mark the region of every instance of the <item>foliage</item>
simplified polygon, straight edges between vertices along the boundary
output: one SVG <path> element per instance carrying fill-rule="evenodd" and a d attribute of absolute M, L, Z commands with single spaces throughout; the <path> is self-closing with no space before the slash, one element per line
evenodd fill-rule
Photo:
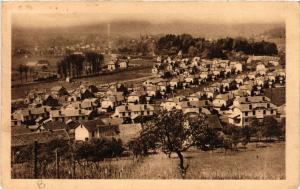
<path fill-rule="evenodd" d="M 112 138 L 112 140 L 110 140 L 105 138 L 102 138 L 98 139 L 93 139 L 90 141 L 82 143 L 76 144 L 75 153 L 75 157 L 77 160 L 84 159 L 88 161 L 92 161 L 94 162 L 101 161 L 105 158 L 109 158 L 121 156 L 122 152 L 123 153 L 124 149 L 122 145 L 122 141 L 119 139 Z"/>
<path fill-rule="evenodd" d="M 74 54 L 66 55 L 62 60 L 57 63 L 57 73 L 64 77 L 69 77 L 73 78 L 73 77 L 77 78 L 82 76 L 84 71 L 86 75 L 99 74 L 101 70 L 101 65 L 103 64 L 104 60 L 104 55 L 93 52 L 87 52 L 84 54 Z"/>
<path fill-rule="evenodd" d="M 157 117 L 143 125 L 143 129 L 141 132 L 139 137 L 134 141 L 132 141 L 130 147 L 134 154 L 142 154 L 146 155 L 148 150 L 151 149 L 160 147 L 164 153 L 170 157 L 171 153 L 176 153 L 180 160 L 179 167 L 181 175 L 184 177 L 186 171 L 189 166 L 184 166 L 184 158 L 182 153 L 194 145 L 198 145 L 197 139 L 203 134 L 202 129 L 206 123 L 205 121 L 205 116 L 201 114 L 190 114 L 184 115 L 181 110 L 173 110 L 169 112 L 165 111 L 159 113 Z"/>
<path fill-rule="evenodd" d="M 214 41 L 210 41 L 203 38 L 194 38 L 188 34 L 176 35 L 172 34 L 168 34 L 158 39 L 157 46 L 157 51 L 159 54 L 176 55 L 180 50 L 184 54 L 190 56 L 201 56 L 204 58 L 226 58 L 227 56 L 225 52 L 231 52 L 233 51 L 238 52 L 242 52 L 246 54 L 257 55 L 273 55 L 278 54 L 277 47 L 275 43 L 263 41 L 257 42 L 249 42 L 248 40 L 241 38 L 222 38 Z"/>

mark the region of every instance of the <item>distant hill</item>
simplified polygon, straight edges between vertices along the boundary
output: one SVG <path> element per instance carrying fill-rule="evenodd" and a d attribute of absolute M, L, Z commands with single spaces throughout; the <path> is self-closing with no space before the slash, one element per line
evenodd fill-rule
<path fill-rule="evenodd" d="M 276 28 L 282 28 L 282 25 L 278 24 L 239 24 L 211 23 L 190 22 L 182 21 L 158 23 L 160 22 L 155 23 L 148 21 L 133 21 L 127 20 L 125 21 L 115 21 L 110 23 L 111 39 L 123 37 L 126 38 L 139 38 L 140 35 L 145 35 L 145 34 L 158 36 L 170 33 L 177 34 L 187 33 L 193 35 L 194 37 L 217 38 L 230 36 L 231 37 L 246 37 L 244 38 L 252 37 L 259 34 L 265 33 L 272 36 L 282 36 L 282 31 Z M 88 39 L 91 41 L 96 41 L 100 44 L 106 43 L 107 37 L 107 23 L 99 23 L 95 24 L 84 24 L 66 27 L 46 28 L 12 27 L 12 39 L 13 47 L 18 46 L 30 46 L 37 45 L 44 46 L 65 44 L 77 42 Z"/>
<path fill-rule="evenodd" d="M 263 31 L 263 35 L 264 35 L 269 38 L 285 38 L 286 32 L 285 33 L 285 28 L 283 27 L 278 27 L 276 28 L 275 28 L 268 30 L 264 32 Z"/>

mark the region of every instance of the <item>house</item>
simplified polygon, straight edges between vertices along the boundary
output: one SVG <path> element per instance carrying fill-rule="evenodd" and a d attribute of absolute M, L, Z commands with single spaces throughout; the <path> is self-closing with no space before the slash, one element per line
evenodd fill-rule
<path fill-rule="evenodd" d="M 79 95 L 81 100 L 87 99 L 90 98 L 94 98 L 95 97 L 93 93 L 89 90 L 86 88 L 82 88 L 84 89 L 80 89 L 80 95 Z"/>
<path fill-rule="evenodd" d="M 234 79 L 238 87 L 242 85 L 243 85 L 244 81 L 244 79 L 245 77 L 241 75 L 238 76 Z"/>
<path fill-rule="evenodd" d="M 251 124 L 251 119 L 255 118 L 258 119 L 262 119 L 267 116 L 276 116 L 277 112 L 276 113 L 277 108 L 275 105 L 270 102 L 270 99 L 264 96 L 251 96 L 247 97 L 239 97 L 234 100 L 229 112 L 228 118 L 229 118 L 228 122 L 237 126 L 247 126 Z"/>
<path fill-rule="evenodd" d="M 204 81 L 205 83 L 208 77 L 208 72 L 206 71 L 202 71 L 199 76 L 200 76 L 200 79 L 203 84 Z"/>
<path fill-rule="evenodd" d="M 274 72 L 270 72 L 268 73 L 267 73 L 266 77 L 268 81 L 270 81 L 275 82 L 276 78 L 276 76 Z"/>
<path fill-rule="evenodd" d="M 99 90 L 97 86 L 93 85 L 89 85 L 88 88 L 88 89 L 91 93 L 95 93 L 99 92 Z"/>
<path fill-rule="evenodd" d="M 237 63 L 234 65 L 235 73 L 242 73 L 243 70 L 242 65 L 241 63 Z"/>
<path fill-rule="evenodd" d="M 160 92 L 164 95 L 166 93 L 168 85 L 166 81 L 161 81 L 163 82 L 159 82 L 157 85 Z"/>
<path fill-rule="evenodd" d="M 84 120 L 88 120 L 93 118 L 93 111 L 91 110 L 82 109 L 70 108 L 62 108 L 59 110 L 52 110 L 50 113 L 50 118 L 54 121 L 58 121 L 65 122 L 69 120 L 78 121 Z"/>
<path fill-rule="evenodd" d="M 154 79 L 150 79 L 143 82 L 143 86 L 145 86 L 152 85 L 150 86 L 156 85 L 160 82 L 166 81 L 164 79 L 160 78 L 152 78 Z"/>
<path fill-rule="evenodd" d="M 253 104 L 241 104 L 241 105 L 237 107 L 233 107 L 232 110 L 231 114 L 229 117 L 229 123 L 233 124 L 237 126 L 249 126 L 252 118 L 262 119 L 267 116 L 276 116 L 276 106 L 270 103 L 269 104 L 261 103 L 257 103 Z"/>
<path fill-rule="evenodd" d="M 191 94 L 193 95 L 189 95 L 187 98 L 187 100 L 191 102 L 192 101 L 199 101 L 198 95 L 197 97 L 195 94 Z"/>
<path fill-rule="evenodd" d="M 221 92 L 220 91 L 221 84 L 219 83 L 213 83 L 209 88 L 211 91 L 219 93 L 217 92 Z"/>
<path fill-rule="evenodd" d="M 212 103 L 214 108 L 222 108 L 222 107 L 224 108 L 228 106 L 230 99 L 231 101 L 234 97 L 234 94 L 232 93 L 227 93 L 223 94 L 218 94 L 215 98 Z"/>
<path fill-rule="evenodd" d="M 119 67 L 122 69 L 126 69 L 128 66 L 128 62 L 126 61 L 122 61 L 119 63 Z"/>
<path fill-rule="evenodd" d="M 256 68 L 256 73 L 260 75 L 265 75 L 266 73 L 266 68 L 264 64 L 261 63 L 257 65 Z"/>
<path fill-rule="evenodd" d="M 223 92 L 225 92 L 229 90 L 230 85 L 231 81 L 228 79 L 224 79 L 223 81 L 222 79 L 221 86 L 223 89 L 222 93 Z"/>
<path fill-rule="evenodd" d="M 187 83 L 188 85 L 192 85 L 190 84 L 194 83 L 194 76 L 192 75 L 190 75 L 185 78 L 185 83 Z"/>
<path fill-rule="evenodd" d="M 59 105 L 58 100 L 51 95 L 45 95 L 43 100 L 42 104 L 47 106 L 54 107 Z"/>
<path fill-rule="evenodd" d="M 134 121 L 137 117 L 142 116 L 144 117 L 151 116 L 154 114 L 154 108 L 152 105 L 148 104 L 125 104 L 127 105 L 116 106 L 114 114 L 110 117 L 115 118 L 122 118 L 123 120 L 123 122 L 127 120 Z"/>
<path fill-rule="evenodd" d="M 161 103 L 160 105 L 161 109 L 165 110 L 170 111 L 173 109 L 178 109 L 177 102 L 174 101 L 174 99 L 167 99 L 167 100 Z"/>
<path fill-rule="evenodd" d="M 66 105 L 66 107 L 71 108 L 80 109 L 93 110 L 97 109 L 98 106 L 99 108 L 99 99 L 97 98 L 93 98 L 89 99 L 84 99 L 83 101 L 79 101 L 71 102 L 70 104 Z"/>
<path fill-rule="evenodd" d="M 67 89 L 62 86 L 54 86 L 56 87 L 52 87 L 51 90 L 51 94 L 55 96 L 56 97 L 64 96 L 65 95 L 69 95 Z"/>
<path fill-rule="evenodd" d="M 114 96 L 109 96 L 105 97 L 105 98 L 101 100 L 101 106 L 100 111 L 103 112 L 103 111 L 106 112 L 110 111 L 111 109 L 111 112 L 114 108 L 116 103 L 116 97 Z"/>
<path fill-rule="evenodd" d="M 111 61 L 105 66 L 107 66 L 107 70 L 112 71 L 114 71 L 116 68 L 116 66 L 114 62 L 112 61 Z"/>
<path fill-rule="evenodd" d="M 171 88 L 172 89 L 173 89 L 177 88 L 179 83 L 179 79 L 175 78 L 171 79 L 169 83 Z"/>
<path fill-rule="evenodd" d="M 74 130 L 75 136 L 75 141 L 86 141 L 90 140 L 94 138 L 109 137 L 116 136 L 118 132 L 118 126 L 116 125 L 106 124 L 100 119 L 96 119 L 98 120 L 92 120 L 84 121 L 80 122 L 80 124 L 76 126 Z"/>
<path fill-rule="evenodd" d="M 146 92 L 148 97 L 155 97 L 157 89 L 156 86 L 147 86 L 146 88 Z"/>
<path fill-rule="evenodd" d="M 141 96 L 147 95 L 146 94 L 146 92 L 142 91 L 136 91 L 131 93 L 130 93 L 127 99 L 127 102 L 130 103 L 139 103 L 141 99 L 140 100 Z"/>
<path fill-rule="evenodd" d="M 250 72 L 247 74 L 247 78 L 250 80 L 254 80 L 256 77 L 256 73 L 254 72 Z"/>
<path fill-rule="evenodd" d="M 255 80 L 255 84 L 260 87 L 262 87 L 264 85 L 265 79 L 262 77 L 256 77 Z"/>
<path fill-rule="evenodd" d="M 30 124 L 34 124 L 38 118 L 47 119 L 49 116 L 49 112 L 51 111 L 51 107 L 47 106 L 43 106 L 35 108 L 30 108 L 20 109 L 12 113 L 11 117 L 12 123 L 13 125 L 17 125 L 26 124 L 26 125 Z"/>
<path fill-rule="evenodd" d="M 224 70 L 225 75 L 231 74 L 231 68 L 228 66 L 226 66 Z"/>

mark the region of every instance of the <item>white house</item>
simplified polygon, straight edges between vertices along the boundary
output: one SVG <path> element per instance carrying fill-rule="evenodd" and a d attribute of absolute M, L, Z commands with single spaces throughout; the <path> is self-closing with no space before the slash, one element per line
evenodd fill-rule
<path fill-rule="evenodd" d="M 261 75 L 265 75 L 266 73 L 266 68 L 264 64 L 261 63 L 256 66 L 256 70 L 257 74 Z"/>
<path fill-rule="evenodd" d="M 112 61 L 110 61 L 107 65 L 107 69 L 110 71 L 114 71 L 116 68 L 116 66 L 114 62 Z"/>
<path fill-rule="evenodd" d="M 128 62 L 127 61 L 123 61 L 119 63 L 119 67 L 122 69 L 126 69 L 128 66 Z"/>
<path fill-rule="evenodd" d="M 238 72 L 241 73 L 243 71 L 242 66 L 242 64 L 240 63 L 236 63 L 234 66 L 235 72 L 238 73 Z"/>

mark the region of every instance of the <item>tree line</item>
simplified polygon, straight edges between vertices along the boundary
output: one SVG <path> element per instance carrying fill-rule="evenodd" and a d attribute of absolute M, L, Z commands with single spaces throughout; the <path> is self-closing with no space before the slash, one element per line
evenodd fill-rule
<path fill-rule="evenodd" d="M 160 54 L 177 55 L 181 51 L 183 55 L 194 56 L 200 56 L 204 58 L 226 58 L 229 52 L 235 51 L 236 52 L 242 52 L 249 55 L 277 55 L 278 53 L 277 47 L 275 43 L 270 42 L 262 41 L 257 42 L 248 40 L 243 38 L 231 38 L 231 37 L 216 39 L 218 40 L 208 40 L 204 38 L 195 38 L 188 34 L 176 35 L 172 34 L 168 34 L 158 39 L 156 48 L 156 52 Z"/>
<path fill-rule="evenodd" d="M 74 54 L 66 55 L 61 61 L 57 62 L 57 71 L 60 76 L 64 78 L 70 77 L 71 78 L 78 78 L 84 75 L 96 75 L 100 73 L 102 66 L 104 63 L 104 56 L 101 54 L 94 52 L 88 52 L 84 54 Z"/>

